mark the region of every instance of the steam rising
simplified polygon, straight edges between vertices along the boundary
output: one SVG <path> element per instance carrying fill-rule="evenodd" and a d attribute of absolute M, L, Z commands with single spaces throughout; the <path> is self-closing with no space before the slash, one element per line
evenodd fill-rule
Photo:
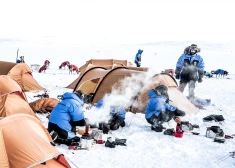
<path fill-rule="evenodd" d="M 140 91 L 153 84 L 153 82 L 151 79 L 155 74 L 159 74 L 159 72 L 157 72 L 152 69 L 151 69 L 147 72 L 142 72 L 126 77 L 119 83 L 113 86 L 112 91 L 109 96 L 105 95 L 104 98 L 104 105 L 102 108 L 98 109 L 94 107 L 93 106 L 90 110 L 86 110 L 85 115 L 89 120 L 91 124 L 99 123 L 100 122 L 107 122 L 110 118 L 110 107 L 113 106 L 123 106 L 128 112 L 128 109 L 133 102 L 133 100 L 132 100 Z M 161 82 L 159 81 L 153 81 L 156 82 Z M 161 80 L 161 77 L 158 79 Z"/>

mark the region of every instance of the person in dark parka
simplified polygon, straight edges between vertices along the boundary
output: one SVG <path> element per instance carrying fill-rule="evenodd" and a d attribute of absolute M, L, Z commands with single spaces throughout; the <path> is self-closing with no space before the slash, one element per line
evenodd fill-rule
<path fill-rule="evenodd" d="M 186 48 L 184 52 L 179 58 L 176 65 L 176 71 L 175 69 L 176 79 L 180 79 L 179 89 L 182 93 L 183 92 L 187 84 L 189 84 L 189 94 L 188 96 L 189 100 L 193 100 L 195 97 L 194 91 L 195 89 L 196 84 L 197 80 L 200 84 L 202 81 L 202 79 L 204 75 L 204 62 L 202 58 L 198 53 L 200 51 L 200 47 L 199 49 L 196 44 L 192 44 L 192 45 Z"/>

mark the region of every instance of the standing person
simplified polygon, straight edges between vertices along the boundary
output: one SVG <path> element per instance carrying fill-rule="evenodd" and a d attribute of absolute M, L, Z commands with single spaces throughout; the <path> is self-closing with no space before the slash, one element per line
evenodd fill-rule
<path fill-rule="evenodd" d="M 176 71 L 175 69 L 176 79 L 180 79 L 179 89 L 182 93 L 183 92 L 187 84 L 189 84 L 189 94 L 188 96 L 189 100 L 193 100 L 195 97 L 194 91 L 195 89 L 195 85 L 197 81 L 200 83 L 202 82 L 202 79 L 204 75 L 204 62 L 202 58 L 198 53 L 199 51 L 200 53 L 200 48 L 198 48 L 196 44 L 192 44 L 192 45 L 186 48 L 184 52 L 179 58 L 176 65 Z"/>
<path fill-rule="evenodd" d="M 24 58 L 24 56 L 20 56 L 20 59 L 17 59 L 16 63 L 25 63 Z"/>
<path fill-rule="evenodd" d="M 148 93 L 149 98 L 148 103 L 146 107 L 145 113 L 145 117 L 147 121 L 147 122 L 151 124 L 151 129 L 157 132 L 162 132 L 164 128 L 162 125 L 164 122 L 168 122 L 169 121 L 177 116 L 184 116 L 185 114 L 186 113 L 172 106 L 167 102 L 169 102 L 168 89 L 167 87 L 163 85 L 159 85 L 154 89 L 150 90 Z"/>
<path fill-rule="evenodd" d="M 135 57 L 135 60 L 134 61 L 137 67 L 140 67 L 141 65 L 141 56 L 143 52 L 143 50 L 139 49 Z"/>
<path fill-rule="evenodd" d="M 48 127 L 48 131 L 51 133 L 53 131 L 57 133 L 58 137 L 55 141 L 55 142 L 62 143 L 69 145 L 71 142 L 80 140 L 79 139 L 79 138 L 75 136 L 76 134 L 76 126 L 85 126 L 86 124 L 86 120 L 85 120 L 82 108 L 83 104 L 83 92 L 79 90 L 72 93 L 68 92 L 67 92 L 62 95 L 62 101 L 57 104 L 52 111 L 49 120 Z"/>

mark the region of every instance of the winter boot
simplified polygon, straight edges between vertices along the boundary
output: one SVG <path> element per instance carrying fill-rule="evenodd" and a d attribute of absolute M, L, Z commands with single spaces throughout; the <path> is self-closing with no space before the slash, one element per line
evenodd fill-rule
<path fill-rule="evenodd" d="M 162 132 L 164 127 L 160 124 L 156 125 L 158 126 L 152 126 L 151 129 L 157 132 Z"/>

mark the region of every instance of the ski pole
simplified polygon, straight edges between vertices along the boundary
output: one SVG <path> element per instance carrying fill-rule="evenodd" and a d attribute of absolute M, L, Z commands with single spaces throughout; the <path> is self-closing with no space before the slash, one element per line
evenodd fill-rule
<path fill-rule="evenodd" d="M 228 158 L 229 158 L 230 154 L 228 154 L 222 157 L 213 163 L 219 163 L 223 161 Z"/>

